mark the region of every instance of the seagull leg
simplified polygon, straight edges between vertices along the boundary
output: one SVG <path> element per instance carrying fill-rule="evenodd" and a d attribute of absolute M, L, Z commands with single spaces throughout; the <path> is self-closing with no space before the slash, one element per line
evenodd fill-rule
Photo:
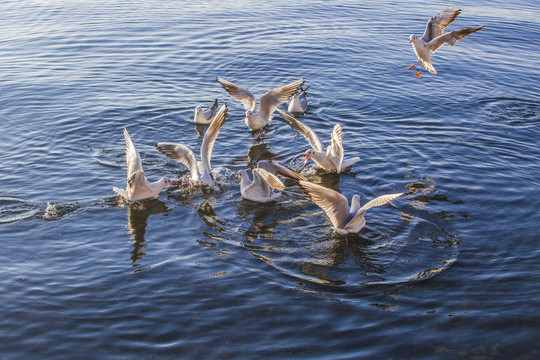
<path fill-rule="evenodd" d="M 417 78 L 420 78 L 423 67 L 424 67 L 424 63 L 423 62 L 420 70 L 416 75 Z"/>
<path fill-rule="evenodd" d="M 420 59 L 418 59 L 417 62 L 408 68 L 406 69 L 410 71 L 419 63 Z"/>
<path fill-rule="evenodd" d="M 264 127 L 263 130 L 262 128 L 259 134 L 258 133 L 257 139 L 261 139 L 259 138 L 263 135 L 264 131 Z"/>

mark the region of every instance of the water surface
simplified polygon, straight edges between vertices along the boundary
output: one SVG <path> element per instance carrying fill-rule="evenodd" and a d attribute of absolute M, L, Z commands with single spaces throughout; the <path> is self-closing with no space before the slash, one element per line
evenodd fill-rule
<path fill-rule="evenodd" d="M 419 79 L 405 69 L 417 60 L 408 41 L 410 33 L 422 34 L 428 17 L 450 6 L 446 3 L 325 1 L 320 3 L 275 1 L 267 4 L 258 2 L 82 2 L 3 1 L 0 5 L 0 94 L 0 224 L 2 280 L 0 284 L 0 352 L 4 358 L 301 358 L 324 359 L 391 358 L 455 358 L 532 359 L 539 357 L 540 264 L 539 165 L 540 111 L 537 37 L 540 29 L 536 4 L 511 1 L 456 2 L 464 12 L 448 29 L 479 25 L 487 28 L 432 56 L 437 75 L 426 73 Z M 343 125 L 345 155 L 362 157 L 352 168 L 339 175 L 321 173 L 298 157 L 309 145 L 276 114 L 262 141 L 254 140 L 243 121 L 244 109 L 215 82 L 216 75 L 231 80 L 259 94 L 305 76 L 309 87 L 309 109 L 300 119 L 317 131 L 326 145 L 335 122 Z M 115 196 L 111 186 L 125 186 L 125 163 L 122 130 L 126 126 L 140 152 L 148 179 L 186 177 L 187 169 L 154 149 L 156 141 L 179 141 L 198 151 L 205 128 L 192 124 L 194 106 L 209 106 L 215 98 L 229 104 L 229 116 L 214 146 L 212 164 L 218 173 L 220 191 L 212 192 L 195 187 L 167 188 L 158 199 L 129 204 Z M 325 214 L 291 181 L 277 203 L 257 204 L 241 199 L 234 173 L 271 157 L 301 172 L 312 181 L 337 190 L 349 198 L 360 193 L 364 202 L 385 193 L 406 192 L 390 205 L 368 211 L 366 228 L 356 235 L 342 236 L 333 233 Z"/>

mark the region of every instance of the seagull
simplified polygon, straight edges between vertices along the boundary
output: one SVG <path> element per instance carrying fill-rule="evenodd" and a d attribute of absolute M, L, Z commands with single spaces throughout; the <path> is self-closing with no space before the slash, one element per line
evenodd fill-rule
<path fill-rule="evenodd" d="M 278 177 L 266 170 L 258 167 L 252 170 L 253 180 L 250 180 L 249 176 L 246 170 L 240 170 L 239 172 L 240 180 L 239 178 L 241 194 L 243 198 L 256 202 L 269 202 L 274 200 L 281 195 L 281 192 L 273 192 L 273 189 L 283 190 L 285 186 Z"/>
<path fill-rule="evenodd" d="M 114 186 L 112 190 L 129 201 L 136 201 L 151 198 L 156 198 L 166 185 L 177 185 L 177 183 L 166 178 L 162 178 L 157 181 L 152 183 L 148 182 L 143 171 L 141 158 L 133 143 L 127 130 L 124 127 L 123 132 L 125 141 L 126 149 L 127 179 L 127 186 L 125 191 Z"/>
<path fill-rule="evenodd" d="M 204 124 L 206 125 L 211 123 L 215 116 L 217 112 L 218 106 L 218 99 L 216 98 L 212 106 L 209 108 L 205 110 L 200 106 L 195 107 L 194 123 L 199 124 Z"/>
<path fill-rule="evenodd" d="M 269 172 L 273 175 L 277 175 L 286 177 L 291 179 L 298 180 L 302 180 L 307 181 L 307 179 L 303 176 L 276 161 L 272 160 L 262 160 L 257 163 L 257 167 L 265 170 Z"/>
<path fill-rule="evenodd" d="M 306 97 L 309 86 L 305 89 L 302 89 L 302 87 L 300 88 L 298 93 L 294 94 L 291 98 L 291 100 L 288 106 L 288 112 L 291 113 L 305 113 L 306 110 L 308 105 L 307 101 L 307 97 Z"/>
<path fill-rule="evenodd" d="M 479 26 L 464 28 L 443 34 L 444 29 L 457 18 L 461 11 L 460 9 L 452 8 L 445 10 L 430 18 L 428 22 L 422 38 L 419 38 L 415 35 L 410 35 L 410 39 L 409 43 L 412 43 L 413 48 L 418 58 L 417 62 L 407 69 L 412 70 L 422 59 L 422 65 L 420 70 L 416 75 L 419 79 L 424 66 L 432 73 L 436 74 L 436 71 L 431 63 L 431 54 L 436 51 L 445 44 L 453 46 L 460 40 L 472 33 L 482 29 L 486 26 Z"/>
<path fill-rule="evenodd" d="M 270 123 L 272 114 L 281 103 L 285 102 L 296 93 L 299 88 L 304 84 L 305 79 L 300 79 L 281 87 L 269 91 L 261 96 L 259 100 L 259 105 L 257 110 L 257 102 L 255 96 L 248 90 L 219 77 L 215 78 L 233 98 L 241 102 L 246 110 L 245 123 L 252 131 L 260 130 Z M 262 133 L 261 131 L 259 138 Z"/>
<path fill-rule="evenodd" d="M 313 202 L 324 210 L 332 223 L 334 230 L 340 234 L 344 235 L 350 233 L 358 233 L 366 224 L 364 216 L 367 210 L 373 207 L 385 205 L 403 195 L 404 193 L 389 194 L 380 196 L 368 202 L 360 208 L 360 195 L 355 195 L 352 197 L 350 209 L 347 198 L 335 190 L 304 181 L 299 181 L 299 186 L 306 191 Z"/>
<path fill-rule="evenodd" d="M 211 169 L 210 162 L 214 143 L 227 116 L 228 112 L 227 104 L 223 104 L 204 135 L 200 151 L 200 155 L 201 161 L 197 162 L 196 158 L 192 150 L 186 146 L 182 144 L 167 142 L 161 142 L 156 144 L 156 148 L 161 152 L 173 159 L 178 161 L 185 165 L 189 169 L 191 176 L 191 181 L 208 186 L 215 190 L 219 189 L 215 182 L 214 176 Z"/>
<path fill-rule="evenodd" d="M 313 148 L 308 150 L 304 153 L 306 156 L 303 162 L 306 162 L 310 157 L 321 167 L 329 171 L 334 171 L 338 173 L 360 160 L 360 158 L 356 157 L 344 160 L 344 154 L 342 142 L 343 132 L 340 124 L 335 124 L 331 137 L 331 144 L 325 151 L 321 141 L 314 131 L 309 127 L 293 117 L 278 109 L 277 110 L 289 124 L 292 128 L 304 136 L 311 146 Z"/>

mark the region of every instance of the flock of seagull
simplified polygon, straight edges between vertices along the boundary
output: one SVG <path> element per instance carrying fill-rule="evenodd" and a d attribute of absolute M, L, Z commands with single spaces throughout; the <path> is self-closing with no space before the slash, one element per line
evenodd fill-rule
<path fill-rule="evenodd" d="M 359 161 L 360 157 L 344 158 L 343 140 L 343 130 L 340 124 L 335 125 L 330 137 L 330 144 L 325 148 L 318 135 L 308 126 L 277 107 L 290 100 L 287 111 L 292 114 L 301 114 L 306 112 L 308 104 L 307 95 L 308 88 L 303 88 L 305 80 L 300 79 L 269 91 L 257 98 L 247 89 L 217 76 L 216 79 L 232 98 L 242 103 L 245 109 L 245 123 L 252 131 L 253 136 L 258 130 L 260 137 L 276 110 L 293 129 L 304 136 L 311 148 L 306 151 L 304 162 L 311 158 L 317 166 L 329 172 L 339 173 Z M 313 202 L 323 209 L 333 225 L 333 229 L 340 234 L 357 233 L 365 226 L 364 215 L 369 208 L 388 204 L 405 193 L 382 195 L 360 206 L 360 195 L 354 195 L 349 206 L 348 199 L 337 191 L 310 182 L 304 176 L 274 160 L 260 160 L 251 172 L 252 180 L 246 170 L 241 170 L 236 174 L 239 178 L 241 197 L 256 202 L 268 202 L 276 200 L 285 186 L 280 177 L 294 179 L 307 194 Z M 211 107 L 204 109 L 200 106 L 195 107 L 194 123 L 208 125 L 200 149 L 200 161 L 190 148 L 180 143 L 160 142 L 156 144 L 157 150 L 186 166 L 190 173 L 190 182 L 218 190 L 218 186 L 210 164 L 213 146 L 216 139 L 228 114 L 228 106 L 224 103 L 220 108 L 217 98 Z M 419 60 L 407 70 L 411 70 L 422 60 L 421 70 L 415 75 L 419 78 L 424 65 L 431 73 L 436 73 L 431 61 L 431 54 L 445 44 L 453 45 L 468 35 L 484 28 L 484 26 L 470 27 L 443 34 L 444 29 L 462 12 L 458 9 L 447 9 L 430 18 L 422 38 L 411 34 L 410 41 Z M 179 183 L 163 177 L 155 182 L 150 182 L 146 179 L 142 166 L 141 158 L 133 143 L 127 130 L 123 128 L 126 151 L 127 179 L 126 190 L 112 187 L 116 193 L 129 201 L 137 201 L 149 198 L 156 198 L 167 185 L 179 185 Z"/>

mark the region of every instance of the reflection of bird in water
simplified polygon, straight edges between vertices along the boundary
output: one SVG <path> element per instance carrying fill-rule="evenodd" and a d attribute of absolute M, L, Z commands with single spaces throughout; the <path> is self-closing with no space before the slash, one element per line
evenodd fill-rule
<path fill-rule="evenodd" d="M 203 137 L 204 135 L 205 129 L 208 128 L 204 125 L 199 124 L 195 124 L 195 128 L 198 137 Z"/>
<path fill-rule="evenodd" d="M 249 159 L 248 168 L 250 165 L 253 166 L 261 160 L 272 159 L 276 157 L 276 156 L 270 149 L 268 144 L 263 143 L 261 144 L 257 144 L 250 147 L 248 151 L 248 161 Z"/>
<path fill-rule="evenodd" d="M 252 214 L 251 227 L 244 232 L 249 241 L 253 241 L 257 238 L 273 239 L 275 235 L 275 228 L 277 225 L 277 220 L 271 215 L 275 215 L 280 206 L 279 204 L 271 203 L 255 203 L 250 201 L 242 200 L 237 208 L 237 212 L 240 217 L 244 218 Z"/>
<path fill-rule="evenodd" d="M 315 261 L 303 261 L 299 270 L 305 275 L 319 279 L 323 283 L 334 285 L 343 285 L 350 282 L 349 276 L 356 284 L 359 279 L 363 278 L 367 281 L 375 279 L 379 281 L 386 272 L 385 266 L 379 263 L 379 258 L 372 254 L 369 247 L 370 242 L 365 239 L 360 237 L 354 238 L 354 241 L 349 241 L 349 238 L 344 238 L 339 235 L 335 235 L 332 240 L 331 246 L 327 246 L 319 247 L 320 250 L 313 255 Z"/>
<path fill-rule="evenodd" d="M 151 183 L 147 181 L 145 174 L 142 168 L 142 162 L 140 156 L 133 143 L 126 129 L 123 129 L 126 150 L 125 151 L 127 170 L 127 186 L 125 190 L 113 187 L 113 190 L 118 194 L 130 201 L 135 201 L 157 197 L 163 188 L 168 185 L 176 185 L 176 183 L 164 178 L 162 178 L 155 182 Z"/>
<path fill-rule="evenodd" d="M 127 218 L 128 222 L 127 224 L 128 232 L 132 237 L 134 241 L 133 245 L 133 249 L 131 253 L 131 260 L 134 267 L 140 265 L 135 263 L 142 258 L 142 256 L 146 254 L 142 249 L 146 248 L 145 239 L 146 228 L 148 223 L 148 218 L 150 215 L 162 213 L 168 211 L 168 209 L 164 203 L 156 199 L 156 200 L 147 201 L 143 203 L 136 203 L 130 204 L 127 208 Z"/>
<path fill-rule="evenodd" d="M 222 233 L 225 231 L 224 224 L 225 226 L 225 222 L 219 220 L 218 216 L 209 200 L 207 198 L 200 206 L 197 211 L 202 221 L 207 225 L 217 230 Z"/>
<path fill-rule="evenodd" d="M 204 125 L 210 124 L 215 117 L 217 113 L 218 109 L 218 99 L 216 98 L 213 104 L 210 108 L 206 109 L 204 109 L 200 106 L 195 107 L 194 122 L 196 124 L 206 124 Z"/>
<path fill-rule="evenodd" d="M 191 181 L 205 185 L 217 190 L 219 189 L 215 182 L 214 176 L 211 169 L 210 162 L 214 143 L 221 129 L 227 115 L 228 111 L 227 105 L 225 103 L 221 108 L 209 127 L 203 139 L 200 150 L 200 155 L 201 161 L 197 161 L 193 151 L 183 144 L 166 142 L 161 142 L 156 144 L 157 150 L 187 166 L 191 175 Z"/>
<path fill-rule="evenodd" d="M 304 160 L 305 163 L 310 157 L 317 163 L 317 165 L 329 171 L 334 171 L 338 173 L 360 160 L 360 158 L 356 157 L 344 160 L 344 152 L 342 143 L 343 133 L 341 125 L 337 124 L 334 127 L 331 136 L 331 143 L 325 151 L 324 146 L 315 132 L 309 127 L 293 117 L 278 109 L 277 110 L 289 124 L 292 128 L 304 136 L 311 146 L 312 148 L 305 152 L 306 157 Z"/>
<path fill-rule="evenodd" d="M 350 233 L 358 233 L 365 225 L 365 221 L 364 216 L 367 210 L 373 207 L 381 206 L 387 204 L 403 195 L 402 193 L 383 195 L 376 198 L 366 203 L 364 206 L 360 207 L 360 195 L 354 195 L 352 199 L 350 208 L 346 197 L 334 190 L 327 188 L 305 181 L 300 181 L 299 184 L 308 194 L 312 201 L 314 201 L 317 205 L 323 209 L 331 221 L 336 232 L 343 235 Z"/>

